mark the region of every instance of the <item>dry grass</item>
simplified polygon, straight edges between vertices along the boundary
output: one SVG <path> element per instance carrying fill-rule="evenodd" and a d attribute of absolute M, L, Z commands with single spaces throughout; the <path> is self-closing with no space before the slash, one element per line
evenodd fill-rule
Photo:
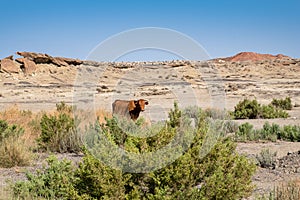
<path fill-rule="evenodd" d="M 112 117 L 112 113 L 106 110 L 102 109 L 98 109 L 97 111 L 96 109 L 96 115 L 100 123 L 105 123 L 105 118 L 110 118 Z"/>
<path fill-rule="evenodd" d="M 30 111 L 20 110 L 18 106 L 14 104 L 14 106 L 9 107 L 5 110 L 1 112 L 0 113 L 0 119 L 4 120 L 10 124 L 15 124 L 23 128 L 24 129 L 24 133 L 21 137 L 28 146 L 34 147 L 35 145 L 35 141 L 38 137 L 40 133 L 40 121 L 42 114 L 41 112 L 37 113 L 33 113 Z"/>
<path fill-rule="evenodd" d="M 91 111 L 87 110 L 76 109 L 75 111 L 74 109 L 73 116 L 75 117 L 75 121 L 79 130 L 85 130 L 86 126 L 89 126 L 89 124 L 94 124 L 96 121 L 97 119 L 100 123 L 105 123 L 105 118 L 111 118 L 112 116 L 111 112 L 107 111 L 103 109 L 99 109 L 95 111 Z"/>
<path fill-rule="evenodd" d="M 273 199 L 284 200 L 299 200 L 300 198 L 300 178 L 292 180 L 291 181 L 279 184 L 280 185 L 276 187 L 275 192 L 275 198 Z"/>
<path fill-rule="evenodd" d="M 261 197 L 259 197 L 255 199 L 264 200 L 299 200 L 300 198 L 300 178 L 294 178 L 296 179 L 292 179 L 289 181 L 281 182 L 277 184 L 273 190 L 269 194 L 260 196 Z"/>
<path fill-rule="evenodd" d="M 6 121 L 10 125 L 14 124 L 23 129 L 24 133 L 18 136 L 10 137 L 1 142 L 0 151 L 0 163 L 2 163 L 2 167 L 6 167 L 19 166 L 29 165 L 33 157 L 33 150 L 37 149 L 38 146 L 37 141 L 41 134 L 41 119 L 44 114 L 51 116 L 57 116 L 63 112 L 76 116 L 76 115 L 80 117 L 80 120 L 86 120 L 90 119 L 90 112 L 83 110 L 77 111 L 72 114 L 72 110 L 55 110 L 51 111 L 34 113 L 30 111 L 20 110 L 18 106 L 14 105 L 1 112 L 0 113 L 0 119 Z M 100 123 L 104 123 L 106 117 L 110 118 L 112 116 L 111 113 L 103 109 L 98 109 L 95 114 Z M 71 108 L 67 106 L 62 108 L 64 109 Z M 57 141 L 58 143 L 61 141 Z"/>
<path fill-rule="evenodd" d="M 27 166 L 31 164 L 31 162 L 33 159 L 33 155 L 32 151 L 29 150 L 29 146 L 25 144 L 24 146 L 24 142 L 25 141 L 20 138 L 12 137 L 10 137 L 5 139 L 5 140 L 1 142 L 0 151 L 0 166 L 3 167 L 23 166 Z"/>
<path fill-rule="evenodd" d="M 32 113 L 31 111 L 22 111 L 17 107 L 19 106 L 15 104 L 15 105 L 9 107 L 5 110 L 1 112 L 0 113 L 0 118 L 6 121 L 11 124 L 27 124 L 30 119 L 31 119 Z"/>
<path fill-rule="evenodd" d="M 6 121 L 10 127 L 14 124 L 18 127 L 14 130 L 10 130 L 9 135 L 2 139 L 0 147 L 0 163 L 1 167 L 6 167 L 21 166 L 30 165 L 30 163 L 33 158 L 33 154 L 31 150 L 35 145 L 35 140 L 37 137 L 38 131 L 36 130 L 38 126 L 35 126 L 34 121 L 38 118 L 29 111 L 20 111 L 16 105 L 11 107 L 0 113 L 0 119 Z"/>

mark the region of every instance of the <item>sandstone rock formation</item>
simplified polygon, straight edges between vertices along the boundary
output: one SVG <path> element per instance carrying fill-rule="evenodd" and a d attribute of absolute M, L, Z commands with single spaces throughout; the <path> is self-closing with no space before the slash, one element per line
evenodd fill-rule
<path fill-rule="evenodd" d="M 33 61 L 37 64 L 54 64 L 58 66 L 76 65 L 79 65 L 83 63 L 83 61 L 76 59 L 67 58 L 59 57 L 53 57 L 46 54 L 29 52 L 18 52 L 15 54 L 17 54 L 24 57 L 25 58 L 27 58 Z"/>
<path fill-rule="evenodd" d="M 14 60 L 12 55 L 1 60 L 0 61 L 0 71 L 8 73 L 18 73 L 22 71 L 27 75 L 34 73 L 37 69 L 39 64 L 51 64 L 59 67 L 64 66 L 68 66 L 72 65 L 74 66 L 78 65 L 83 64 L 83 61 L 76 59 L 67 58 L 59 57 L 53 57 L 46 54 L 29 52 L 18 52 L 15 54 L 22 56 L 22 58 L 18 58 Z"/>
<path fill-rule="evenodd" d="M 29 74 L 31 74 L 35 72 L 37 68 L 37 67 L 34 61 L 31 60 L 27 58 L 18 58 L 15 60 L 21 64 L 20 68 L 23 69 L 24 73 L 28 75 Z"/>
<path fill-rule="evenodd" d="M 0 69 L 2 72 L 13 73 L 19 73 L 20 69 L 16 62 L 13 60 L 13 56 L 8 56 L 10 57 L 7 57 L 1 60 L 1 64 Z"/>

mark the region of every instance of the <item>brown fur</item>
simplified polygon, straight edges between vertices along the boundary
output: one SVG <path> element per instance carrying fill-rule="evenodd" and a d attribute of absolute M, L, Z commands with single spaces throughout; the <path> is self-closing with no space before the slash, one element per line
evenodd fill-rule
<path fill-rule="evenodd" d="M 138 119 L 140 112 L 145 110 L 145 105 L 148 105 L 148 101 L 143 99 L 138 99 L 140 100 L 129 100 L 131 101 L 123 100 L 115 100 L 113 104 L 112 103 L 113 115 L 115 115 L 116 114 L 121 116 L 129 118 L 135 121 Z"/>

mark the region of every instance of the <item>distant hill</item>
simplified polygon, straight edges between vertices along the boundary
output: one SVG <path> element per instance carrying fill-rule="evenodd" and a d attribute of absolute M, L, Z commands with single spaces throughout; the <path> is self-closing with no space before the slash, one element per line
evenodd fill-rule
<path fill-rule="evenodd" d="M 291 57 L 281 54 L 275 55 L 267 54 L 263 54 L 252 52 L 242 52 L 230 57 L 214 59 L 217 60 L 222 60 L 231 62 L 246 61 L 254 61 L 267 60 L 284 59 L 291 59 Z"/>

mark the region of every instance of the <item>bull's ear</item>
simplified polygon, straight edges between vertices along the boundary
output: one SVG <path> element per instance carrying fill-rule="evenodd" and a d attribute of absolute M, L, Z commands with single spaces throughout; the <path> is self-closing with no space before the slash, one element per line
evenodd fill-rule
<path fill-rule="evenodd" d="M 135 101 L 133 100 L 131 100 L 128 105 L 128 110 L 131 111 L 135 109 L 136 105 L 135 106 Z"/>
<path fill-rule="evenodd" d="M 145 105 L 148 105 L 148 101 L 143 99 L 139 99 L 138 101 L 139 105 L 143 105 L 141 104 Z"/>

